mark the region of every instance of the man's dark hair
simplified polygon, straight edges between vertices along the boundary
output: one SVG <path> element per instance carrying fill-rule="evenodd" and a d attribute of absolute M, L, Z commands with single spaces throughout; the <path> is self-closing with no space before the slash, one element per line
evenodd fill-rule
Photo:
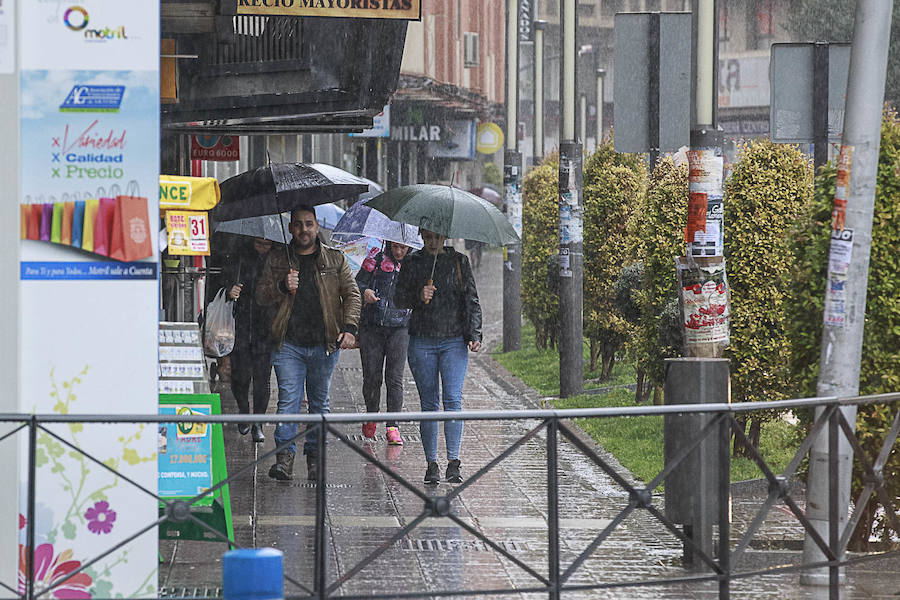
<path fill-rule="evenodd" d="M 293 222 L 296 214 L 302 212 L 311 213 L 315 219 L 316 217 L 315 211 L 313 207 L 301 207 L 295 209 L 291 211 L 291 221 Z"/>

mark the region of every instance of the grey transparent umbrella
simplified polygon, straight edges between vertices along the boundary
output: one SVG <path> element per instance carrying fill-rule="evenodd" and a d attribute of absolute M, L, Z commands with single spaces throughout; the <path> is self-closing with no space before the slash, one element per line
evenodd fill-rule
<path fill-rule="evenodd" d="M 367 206 L 381 212 L 393 220 L 413 225 L 452 238 L 461 238 L 480 241 L 495 246 L 501 246 L 519 241 L 518 235 L 503 213 L 489 202 L 473 194 L 451 186 L 427 184 L 417 184 L 392 189 L 368 201 Z"/>
<path fill-rule="evenodd" d="M 504 214 L 491 203 L 473 194 L 451 186 L 427 184 L 417 184 L 392 189 L 368 201 L 368 206 L 381 212 L 391 219 L 416 226 L 451 238 L 461 238 L 480 241 L 491 245 L 500 246 L 517 242 L 520 238 Z M 432 269 L 432 279 L 437 258 L 436 254 Z"/>

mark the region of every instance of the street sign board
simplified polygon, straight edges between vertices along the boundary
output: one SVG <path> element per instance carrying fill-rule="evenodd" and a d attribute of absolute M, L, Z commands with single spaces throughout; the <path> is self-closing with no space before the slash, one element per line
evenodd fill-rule
<path fill-rule="evenodd" d="M 814 43 L 778 43 L 772 44 L 770 77 L 771 85 L 770 122 L 770 133 L 773 143 L 810 143 L 814 141 L 813 113 L 814 109 Z M 850 44 L 829 44 L 828 59 L 828 139 L 831 143 L 841 141 L 850 57 Z"/>
<path fill-rule="evenodd" d="M 421 0 L 276 0 L 237 0 L 237 15 L 244 15 L 358 18 L 396 19 L 421 21 Z"/>
<path fill-rule="evenodd" d="M 620 13 L 615 16 L 614 25 L 615 68 L 614 79 L 615 133 L 614 142 L 615 150 L 621 152 L 647 152 L 656 147 L 662 152 L 677 151 L 680 147 L 689 145 L 690 128 L 691 72 L 691 15 L 687 13 Z M 652 138 L 651 116 L 652 106 L 657 106 L 658 142 Z M 652 77 L 658 78 L 658 103 L 651 97 Z M 655 37 L 653 19 L 658 16 L 658 42 L 650 37 Z M 652 56 L 651 47 L 658 47 L 658 56 Z"/>

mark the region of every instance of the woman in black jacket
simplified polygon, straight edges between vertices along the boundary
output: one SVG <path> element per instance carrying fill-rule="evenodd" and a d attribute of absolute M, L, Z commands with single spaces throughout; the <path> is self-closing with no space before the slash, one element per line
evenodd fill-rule
<path fill-rule="evenodd" d="M 245 243 L 234 260 L 223 269 L 223 281 L 229 284 L 228 298 L 235 302 L 234 314 L 235 322 L 235 342 L 231 357 L 231 388 L 241 414 L 250 414 L 249 391 L 252 380 L 253 392 L 253 414 L 266 414 L 270 397 L 271 357 L 272 348 L 269 340 L 268 323 L 263 310 L 254 300 L 256 283 L 272 245 L 271 241 L 261 238 L 253 238 L 252 242 Z M 265 438 L 261 424 L 252 424 L 252 438 L 254 442 L 263 442 Z M 251 425 L 239 424 L 238 431 L 245 436 L 251 429 Z"/>
<path fill-rule="evenodd" d="M 481 346 L 482 313 L 471 268 L 466 256 L 444 245 L 446 237 L 430 231 L 420 230 L 425 248 L 408 256 L 401 272 L 394 300 L 398 307 L 412 309 L 409 327 L 408 361 L 419 393 L 422 411 L 438 411 L 442 402 L 444 411 L 460 411 L 462 407 L 462 390 L 468 363 L 467 351 L 477 352 Z M 459 457 L 463 421 L 444 421 L 444 432 L 448 462 L 444 477 L 451 483 L 462 482 Z M 424 481 L 427 485 L 440 483 L 438 460 L 438 425 L 436 421 L 422 421 L 420 428 L 427 465 Z"/>
<path fill-rule="evenodd" d="M 401 412 L 403 401 L 403 369 L 407 358 L 409 310 L 397 308 L 393 301 L 403 261 L 410 247 L 394 242 L 388 242 L 385 250 L 367 258 L 363 262 L 356 278 L 363 302 L 359 328 L 360 334 L 359 342 L 363 375 L 363 392 L 367 413 L 379 413 L 382 382 L 386 384 L 387 412 Z M 386 437 L 389 445 L 403 445 L 397 422 L 387 422 Z M 368 438 L 374 438 L 377 427 L 375 421 L 362 424 L 362 434 Z"/>

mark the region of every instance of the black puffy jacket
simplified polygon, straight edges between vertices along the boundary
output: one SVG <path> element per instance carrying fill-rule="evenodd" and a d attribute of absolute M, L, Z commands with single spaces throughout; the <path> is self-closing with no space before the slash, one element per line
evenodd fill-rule
<path fill-rule="evenodd" d="M 434 257 L 423 250 L 412 253 L 405 258 L 399 278 L 394 300 L 397 307 L 413 309 L 409 324 L 409 334 L 413 336 L 436 337 L 453 337 L 462 336 L 466 342 L 482 340 L 482 312 L 472 271 L 467 257 L 450 247 L 445 247 L 434 264 Z M 435 266 L 433 279 L 436 290 L 430 303 L 426 305 L 421 299 L 421 291 L 431 278 L 432 264 Z"/>

